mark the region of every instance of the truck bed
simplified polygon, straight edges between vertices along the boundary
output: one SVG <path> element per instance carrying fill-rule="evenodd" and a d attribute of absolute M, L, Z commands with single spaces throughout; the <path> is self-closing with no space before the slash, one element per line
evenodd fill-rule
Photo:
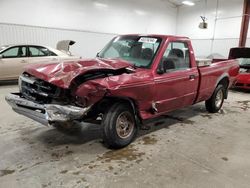
<path fill-rule="evenodd" d="M 200 76 L 199 86 L 198 93 L 195 103 L 206 100 L 211 96 L 216 86 L 221 79 L 222 77 L 227 76 L 229 79 L 228 87 L 230 87 L 235 79 L 238 73 L 239 66 L 237 60 L 222 60 L 224 61 L 219 61 L 212 63 L 208 66 L 202 66 L 198 67 L 199 72 Z"/>

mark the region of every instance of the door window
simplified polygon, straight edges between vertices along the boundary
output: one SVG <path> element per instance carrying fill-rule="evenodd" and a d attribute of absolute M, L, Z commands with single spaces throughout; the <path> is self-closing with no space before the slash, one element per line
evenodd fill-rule
<path fill-rule="evenodd" d="M 22 46 L 18 47 L 15 47 L 8 49 L 2 53 L 1 54 L 3 58 L 13 58 L 26 57 L 26 47 Z"/>
<path fill-rule="evenodd" d="M 48 49 L 44 47 L 36 46 L 32 46 L 30 47 L 29 48 L 29 56 L 32 57 L 48 56 L 56 56 L 56 54 L 52 52 Z"/>
<path fill-rule="evenodd" d="M 178 70 L 183 70 L 190 68 L 190 58 L 188 44 L 184 42 L 170 42 L 168 46 L 165 51 L 160 63 L 159 68 L 161 71 L 166 72 L 170 72 Z"/>

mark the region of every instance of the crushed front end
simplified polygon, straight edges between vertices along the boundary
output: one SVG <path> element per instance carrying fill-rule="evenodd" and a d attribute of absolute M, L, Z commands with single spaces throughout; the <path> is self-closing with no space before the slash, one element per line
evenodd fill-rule
<path fill-rule="evenodd" d="M 11 106 L 14 111 L 20 114 L 30 118 L 42 124 L 46 125 L 54 123 L 65 123 L 76 120 L 81 120 L 87 113 L 90 110 L 91 106 L 85 107 L 81 107 L 75 106 L 71 100 L 70 94 L 67 89 L 60 88 L 47 82 L 40 79 L 34 77 L 27 73 L 25 73 L 20 76 L 19 81 L 19 85 L 20 93 L 11 93 L 5 97 L 6 100 Z"/>

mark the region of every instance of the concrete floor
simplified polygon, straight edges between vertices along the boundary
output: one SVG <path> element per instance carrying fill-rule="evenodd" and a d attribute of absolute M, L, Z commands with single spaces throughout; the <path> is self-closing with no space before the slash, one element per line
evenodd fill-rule
<path fill-rule="evenodd" d="M 9 92 L 18 91 L 17 86 L 0 86 L 0 188 L 13 187 L 33 188 L 42 187 L 94 187 L 99 188 L 104 187 L 108 188 L 117 187 L 193 187 L 201 188 L 212 187 L 249 187 L 250 181 L 250 93 L 230 91 L 229 98 L 224 104 L 223 110 L 216 114 L 210 114 L 206 112 L 203 103 L 174 112 L 163 118 L 153 121 L 151 131 L 140 131 L 136 140 L 129 146 L 121 150 L 112 151 L 105 148 L 101 141 L 101 130 L 99 125 L 85 124 L 79 134 L 67 135 L 52 128 L 45 127 L 29 119 L 14 113 L 4 100 L 4 96 Z"/>

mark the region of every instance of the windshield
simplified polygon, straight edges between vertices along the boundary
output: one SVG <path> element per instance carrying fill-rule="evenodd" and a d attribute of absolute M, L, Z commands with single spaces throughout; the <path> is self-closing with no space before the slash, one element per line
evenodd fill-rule
<path fill-rule="evenodd" d="M 239 61 L 240 67 L 240 68 L 239 72 L 242 73 L 250 73 L 250 59 L 248 58 L 238 58 L 237 60 Z"/>
<path fill-rule="evenodd" d="M 114 38 L 99 54 L 99 58 L 119 58 L 125 60 L 129 62 L 137 67 L 149 68 L 152 63 L 153 59 L 159 48 L 161 42 L 161 38 L 153 37 L 131 36 L 122 36 Z"/>
<path fill-rule="evenodd" d="M 238 60 L 240 65 L 250 65 L 250 59 L 248 58 L 239 58 Z"/>

